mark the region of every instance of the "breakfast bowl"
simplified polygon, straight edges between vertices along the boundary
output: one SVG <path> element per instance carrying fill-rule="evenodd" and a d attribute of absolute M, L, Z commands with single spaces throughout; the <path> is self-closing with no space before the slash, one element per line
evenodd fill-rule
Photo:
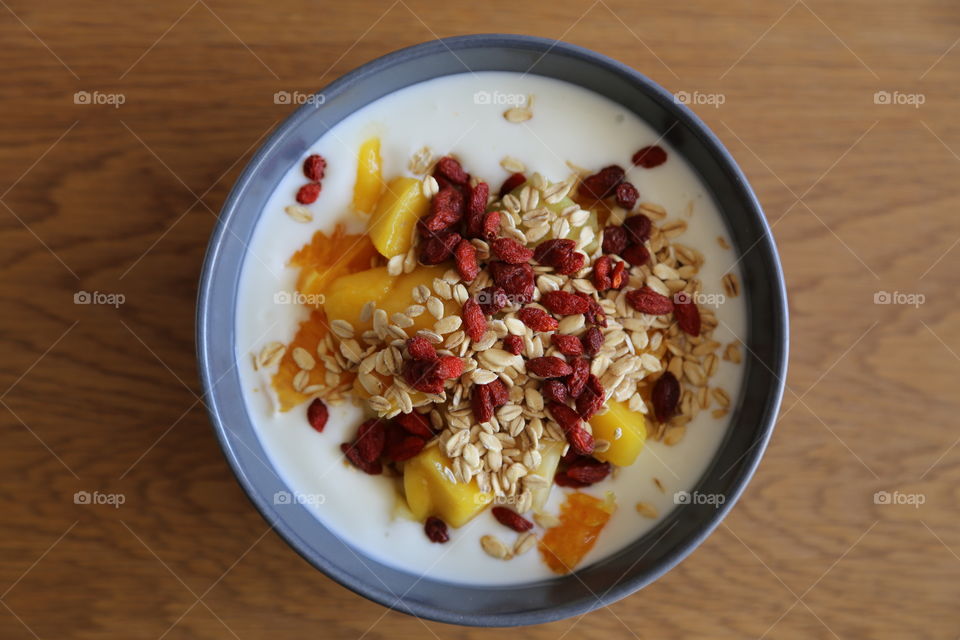
<path fill-rule="evenodd" d="M 785 286 L 773 239 L 757 199 L 728 151 L 681 101 L 633 69 L 599 54 L 565 43 L 514 35 L 475 35 L 431 41 L 375 59 L 308 97 L 257 151 L 226 199 L 203 266 L 197 316 L 198 365 L 214 430 L 240 485 L 266 520 L 309 563 L 357 594 L 410 615 L 461 625 L 512 626 L 554 621 L 608 605 L 651 583 L 691 553 L 730 511 L 757 467 L 774 427 L 787 373 L 788 323 Z M 506 181 L 498 194 L 480 179 Z M 531 281 L 510 289 L 519 271 Z"/>

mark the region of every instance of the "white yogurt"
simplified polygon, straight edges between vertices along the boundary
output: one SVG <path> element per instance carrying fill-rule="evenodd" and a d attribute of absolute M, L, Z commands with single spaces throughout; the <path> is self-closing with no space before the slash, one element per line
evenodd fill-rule
<path fill-rule="evenodd" d="M 438 78 L 388 95 L 342 121 L 303 154 L 320 153 L 329 161 L 321 196 L 310 208 L 314 223 L 296 223 L 283 212 L 304 180 L 298 162 L 281 182 L 263 212 L 244 263 L 239 294 L 236 350 L 248 411 L 271 463 L 293 493 L 320 497 L 307 507 L 331 530 L 364 553 L 397 568 L 436 579 L 490 585 L 525 582 L 552 576 L 536 550 L 507 562 L 488 557 L 479 546 L 479 537 L 490 533 L 511 544 L 516 535 L 495 521 L 487 510 L 460 530 L 451 530 L 451 541 L 443 546 L 427 541 L 421 524 L 394 517 L 397 492 L 392 479 L 362 473 L 343 464 L 339 444 L 352 438 L 363 414 L 350 404 L 332 407 L 330 421 L 321 435 L 306 423 L 304 406 L 285 413 L 275 413 L 266 373 L 254 371 L 249 357 L 269 341 L 289 342 L 307 311 L 295 305 L 274 303 L 295 290 L 296 270 L 285 266 L 292 253 L 309 241 L 315 230 L 330 230 L 338 220 L 353 219 L 360 231 L 363 223 L 350 212 L 357 148 L 373 134 L 381 137 L 384 177 L 406 174 L 410 156 L 426 144 L 436 155 L 455 154 L 470 173 L 490 182 L 494 191 L 508 174 L 498 163 L 509 154 L 552 181 L 563 180 L 570 172 L 566 162 L 593 169 L 616 163 L 629 168 L 626 177 L 638 187 L 642 200 L 662 204 L 673 218 L 684 217 L 690 226 L 680 241 L 701 250 L 707 259 L 700 276 L 706 294 L 722 294 L 720 279 L 736 260 L 732 251 L 721 248 L 716 239 L 727 234 L 711 196 L 686 162 L 643 121 L 613 101 L 571 84 L 534 75 L 488 72 Z M 643 517 L 634 510 L 638 500 L 654 505 L 663 518 L 674 506 L 674 492 L 691 491 L 709 464 L 728 427 L 729 419 L 716 420 L 704 411 L 688 426 L 686 437 L 674 447 L 650 441 L 634 464 L 612 478 L 587 490 L 597 496 L 610 489 L 616 493 L 618 509 L 581 566 L 585 566 L 623 548 L 653 527 L 658 520 Z M 746 323 L 742 297 L 722 303 L 716 311 L 721 324 L 713 336 L 723 344 L 745 335 Z M 669 152 L 668 162 L 650 171 L 632 167 L 629 159 L 638 148 L 657 142 Z M 534 94 L 533 119 L 521 124 L 508 123 L 502 116 L 506 103 Z M 739 396 L 742 372 L 739 367 L 722 361 L 713 383 L 726 389 L 734 399 Z M 565 491 L 554 486 L 547 510 L 557 513 Z M 657 490 L 652 478 L 660 479 L 666 491 Z"/>

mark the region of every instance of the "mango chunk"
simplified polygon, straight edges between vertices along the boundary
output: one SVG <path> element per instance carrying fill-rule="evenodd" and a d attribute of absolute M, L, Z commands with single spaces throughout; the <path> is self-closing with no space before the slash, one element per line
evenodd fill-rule
<path fill-rule="evenodd" d="M 344 225 L 338 224 L 330 236 L 321 231 L 315 233 L 310 243 L 306 244 L 291 257 L 290 266 L 300 268 L 297 283 L 297 290 L 304 295 L 308 304 L 317 307 L 328 286 L 338 278 L 344 275 L 369 268 L 372 259 L 378 253 L 366 235 L 347 234 Z"/>
<path fill-rule="evenodd" d="M 553 485 L 553 479 L 559 464 L 564 446 L 564 443 L 558 442 L 542 442 L 539 449 L 541 456 L 541 462 L 534 472 L 535 474 L 544 478 L 547 482 L 546 486 L 543 486 L 532 491 L 532 508 L 536 511 L 541 510 L 545 505 Z"/>
<path fill-rule="evenodd" d="M 397 276 L 394 284 L 389 294 L 378 306 L 386 311 L 389 316 L 397 312 L 403 313 L 410 305 L 414 304 L 412 293 L 417 286 L 423 285 L 431 289 L 434 278 L 441 278 L 448 268 L 441 266 L 424 266 L 420 265 L 410 273 Z M 413 319 L 415 324 L 405 330 L 410 337 L 422 329 L 431 330 L 436 320 L 429 312 L 425 312 Z M 444 302 L 445 315 L 460 315 L 459 306 L 451 299 Z"/>
<path fill-rule="evenodd" d="M 412 238 L 417 221 L 428 212 L 429 200 L 422 194 L 420 181 L 410 177 L 397 177 L 387 184 L 386 191 L 379 200 L 369 225 L 369 235 L 374 245 L 381 254 L 388 259 L 407 252 L 411 246 Z"/>
<path fill-rule="evenodd" d="M 374 211 L 383 189 L 383 183 L 381 175 L 381 169 L 382 165 L 380 151 L 380 138 L 374 137 L 365 141 L 360 147 L 358 154 L 358 161 L 356 179 L 353 198 L 353 205 L 355 210 L 368 214 Z"/>
<path fill-rule="evenodd" d="M 301 323 L 293 339 L 286 349 L 271 383 L 276 392 L 280 410 L 285 412 L 307 400 L 310 396 L 297 391 L 293 384 L 293 379 L 302 368 L 293 360 L 293 350 L 300 346 L 312 355 L 317 353 L 317 347 L 327 334 L 327 322 L 322 311 L 313 311 L 309 319 Z M 321 385 L 329 389 L 325 379 L 326 371 L 322 364 L 310 371 L 306 386 Z M 348 372 L 342 372 L 339 377 L 339 384 L 349 384 L 354 380 L 355 374 Z"/>
<path fill-rule="evenodd" d="M 439 517 L 450 526 L 461 527 L 483 510 L 493 499 L 492 494 L 481 492 L 475 479 L 468 483 L 460 483 L 455 480 L 450 461 L 437 445 L 424 450 L 405 464 L 403 471 L 403 483 L 407 503 L 415 519 L 422 521 L 431 516 Z"/>
<path fill-rule="evenodd" d="M 607 405 L 608 409 L 605 413 L 591 417 L 590 422 L 594 437 L 610 442 L 610 447 L 606 451 L 594 453 L 594 457 L 602 461 L 606 461 L 618 466 L 628 466 L 634 462 L 644 445 L 646 437 L 646 428 L 643 414 L 631 411 L 626 404 L 612 400 L 608 400 Z"/>
<path fill-rule="evenodd" d="M 327 289 L 324 309 L 330 322 L 341 318 L 353 325 L 357 334 L 372 327 L 372 321 L 360 322 L 360 315 L 364 305 L 371 300 L 379 306 L 387 296 L 395 281 L 395 277 L 388 274 L 386 267 L 379 267 L 342 276 L 331 283 Z"/>

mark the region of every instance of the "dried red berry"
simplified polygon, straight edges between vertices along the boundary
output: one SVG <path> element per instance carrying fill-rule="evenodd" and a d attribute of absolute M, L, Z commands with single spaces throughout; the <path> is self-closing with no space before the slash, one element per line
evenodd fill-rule
<path fill-rule="evenodd" d="M 481 340 L 486 332 L 487 326 L 486 319 L 480 305 L 473 299 L 467 299 L 464 304 L 462 310 L 462 322 L 464 330 L 468 337 L 475 342 Z"/>
<path fill-rule="evenodd" d="M 572 367 L 560 358 L 553 356 L 543 356 L 528 360 L 526 364 L 527 372 L 543 378 L 555 378 L 567 376 L 572 373 Z"/>
<path fill-rule="evenodd" d="M 612 165 L 602 169 L 598 172 L 584 179 L 581 183 L 579 189 L 579 193 L 582 197 L 600 200 L 612 194 L 617 186 L 623 180 L 625 173 L 623 169 L 617 165 Z"/>
<path fill-rule="evenodd" d="M 623 261 L 617 261 L 613 268 L 610 278 L 610 284 L 612 289 L 622 289 L 627 284 L 628 280 L 625 264 Z"/>
<path fill-rule="evenodd" d="M 599 302 L 590 297 L 586 294 L 580 293 L 579 295 L 587 300 L 589 304 L 589 308 L 585 314 L 586 321 L 598 327 L 605 328 L 607 325 L 606 315 L 602 307 Z"/>
<path fill-rule="evenodd" d="M 361 458 L 356 448 L 347 443 L 341 443 L 340 448 L 349 462 L 362 471 L 371 475 L 379 475 L 382 471 L 382 465 L 379 460 L 367 461 Z"/>
<path fill-rule="evenodd" d="M 322 432 L 327 422 L 329 414 L 327 407 L 320 398 L 315 398 L 308 407 L 307 412 L 307 419 L 312 428 L 318 432 Z"/>
<path fill-rule="evenodd" d="M 383 452 L 383 457 L 394 462 L 401 462 L 409 459 L 417 455 L 424 447 L 427 441 L 425 438 L 408 434 L 398 425 L 392 425 L 388 432 Z"/>
<path fill-rule="evenodd" d="M 667 371 L 660 376 L 654 385 L 651 395 L 651 400 L 657 420 L 662 423 L 668 421 L 676 412 L 680 396 L 680 385 L 673 373 Z"/>
<path fill-rule="evenodd" d="M 379 459 L 383 452 L 386 437 L 385 424 L 377 419 L 371 419 L 361 424 L 358 429 L 357 436 L 353 443 L 347 445 L 348 459 L 359 467 L 371 464 Z"/>
<path fill-rule="evenodd" d="M 551 335 L 551 342 L 562 354 L 570 356 L 580 356 L 583 352 L 583 346 L 580 340 L 577 336 L 556 333 Z"/>
<path fill-rule="evenodd" d="M 562 473 L 564 480 L 571 481 L 576 484 L 565 485 L 561 480 L 556 483 L 562 486 L 574 486 L 578 488 L 586 487 L 601 481 L 607 477 L 611 471 L 611 465 L 607 462 L 601 462 L 591 457 L 582 456 L 575 459 Z"/>
<path fill-rule="evenodd" d="M 494 406 L 490 390 L 487 385 L 476 385 L 473 390 L 471 401 L 472 409 L 474 417 L 478 423 L 482 423 L 489 422 L 493 416 Z"/>
<path fill-rule="evenodd" d="M 581 394 L 586 384 L 588 376 L 590 375 L 590 364 L 585 360 L 577 358 L 571 363 L 572 373 L 565 379 L 570 396 L 575 398 Z"/>
<path fill-rule="evenodd" d="M 674 315 L 681 330 L 692 336 L 699 336 L 701 328 L 701 319 L 698 307 L 692 300 L 689 294 L 684 293 L 674 296 Z"/>
<path fill-rule="evenodd" d="M 619 206 L 629 211 L 634 207 L 639 196 L 639 192 L 632 183 L 625 181 L 618 185 L 615 192 L 616 201 Z"/>
<path fill-rule="evenodd" d="M 601 410 L 605 402 L 605 391 L 599 379 L 595 375 L 591 374 L 587 377 L 587 382 L 583 391 L 576 399 L 575 405 L 578 413 L 582 419 L 588 420 L 594 415 Z"/>
<path fill-rule="evenodd" d="M 590 327 L 581 337 L 584 352 L 588 355 L 592 356 L 597 354 L 603 345 L 604 339 L 602 332 L 596 327 Z"/>
<path fill-rule="evenodd" d="M 303 164 L 303 173 L 311 181 L 319 182 L 324 178 L 325 170 L 327 164 L 325 159 L 320 154 L 312 154 L 306 158 Z"/>
<path fill-rule="evenodd" d="M 465 281 L 470 282 L 474 280 L 479 273 L 479 267 L 477 262 L 476 251 L 475 247 L 466 239 L 462 239 L 457 246 L 454 253 L 456 267 L 459 274 Z"/>
<path fill-rule="evenodd" d="M 557 423 L 564 433 L 580 426 L 581 419 L 576 412 L 565 404 L 557 402 L 551 402 L 547 404 L 547 409 L 550 415 Z"/>
<path fill-rule="evenodd" d="M 436 374 L 443 379 L 454 379 L 462 376 L 464 365 L 462 359 L 455 356 L 442 356 L 437 360 Z"/>
<path fill-rule="evenodd" d="M 444 187 L 430 201 L 430 213 L 418 221 L 418 229 L 421 235 L 425 237 L 447 230 L 454 226 L 463 216 L 463 197 L 459 191 L 452 187 Z"/>
<path fill-rule="evenodd" d="M 602 256 L 595 261 L 593 265 L 592 279 L 595 287 L 598 291 L 604 291 L 611 288 L 612 284 L 611 280 L 612 260 L 607 256 Z"/>
<path fill-rule="evenodd" d="M 429 420 L 422 414 L 415 412 L 398 414 L 393 421 L 400 426 L 408 433 L 412 435 L 427 439 L 432 438 L 434 434 Z"/>
<path fill-rule="evenodd" d="M 438 543 L 445 543 L 449 541 L 449 535 L 446 523 L 442 520 L 434 516 L 430 516 L 425 520 L 424 529 L 426 535 L 431 542 Z"/>
<path fill-rule="evenodd" d="M 558 315 L 573 315 L 586 313 L 590 306 L 589 300 L 570 292 L 562 291 L 550 291 L 542 295 L 540 302 L 551 312 Z"/>
<path fill-rule="evenodd" d="M 623 225 L 627 232 L 631 243 L 641 243 L 645 241 L 649 238 L 652 228 L 652 222 L 645 214 L 639 214 L 626 218 Z"/>
<path fill-rule="evenodd" d="M 579 425 L 566 432 L 566 437 L 571 449 L 575 452 L 581 455 L 591 455 L 594 450 L 595 444 L 593 436 Z"/>
<path fill-rule="evenodd" d="M 647 263 L 650 258 L 649 252 L 645 246 L 641 244 L 635 244 L 624 249 L 621 255 L 631 266 L 640 266 Z"/>
<path fill-rule="evenodd" d="M 568 400 L 569 394 L 566 385 L 559 380 L 553 379 L 544 382 L 540 389 L 543 398 L 549 402 L 554 402 L 562 404 Z"/>
<path fill-rule="evenodd" d="M 490 393 L 490 399 L 494 407 L 499 407 L 509 402 L 510 398 L 509 391 L 504 383 L 499 378 L 485 385 Z"/>
<path fill-rule="evenodd" d="M 502 198 L 509 193 L 521 185 L 527 180 L 523 173 L 513 173 L 505 180 L 500 189 L 499 193 L 499 197 Z"/>
<path fill-rule="evenodd" d="M 503 349 L 515 355 L 521 355 L 524 345 L 523 337 L 516 335 L 507 335 L 503 340 Z"/>
<path fill-rule="evenodd" d="M 501 261 L 511 264 L 520 264 L 527 263 L 533 256 L 533 251 L 527 248 L 512 238 L 497 238 L 491 242 L 491 250 Z"/>
<path fill-rule="evenodd" d="M 419 335 L 412 338 L 408 339 L 406 344 L 409 355 L 415 360 L 433 360 L 437 358 L 435 347 L 425 338 Z"/>
<path fill-rule="evenodd" d="M 488 241 L 493 240 L 498 235 L 500 228 L 500 222 L 501 216 L 499 211 L 492 211 L 485 214 L 482 226 L 482 237 Z"/>
<path fill-rule="evenodd" d="M 517 312 L 517 316 L 526 326 L 535 331 L 542 332 L 547 332 L 556 331 L 560 323 L 544 310 L 534 307 L 524 307 Z"/>
<path fill-rule="evenodd" d="M 667 160 L 667 152 L 657 145 L 643 147 L 633 155 L 632 160 L 633 164 L 647 169 L 653 168 L 662 164 Z"/>
<path fill-rule="evenodd" d="M 585 255 L 579 252 L 573 252 L 558 259 L 554 268 L 557 274 L 562 275 L 571 275 L 582 269 L 585 263 Z"/>
<path fill-rule="evenodd" d="M 569 254 L 574 252 L 576 245 L 575 240 L 565 239 L 551 239 L 543 242 L 538 245 L 534 251 L 534 259 L 540 264 L 548 266 L 556 266 L 557 261 L 562 259 Z"/>
<path fill-rule="evenodd" d="M 513 265 L 498 261 L 493 261 L 488 265 L 495 284 L 503 288 L 506 293 L 512 297 L 512 302 L 522 304 L 532 300 L 535 289 L 534 272 L 530 264 Z"/>
<path fill-rule="evenodd" d="M 419 246 L 420 256 L 420 262 L 425 265 L 435 265 L 447 261 L 453 257 L 453 253 L 461 238 L 460 234 L 455 232 L 448 232 L 435 234 L 431 233 L 428 237 L 424 238 Z"/>
<path fill-rule="evenodd" d="M 489 286 L 480 290 L 476 297 L 476 300 L 484 314 L 492 316 L 510 304 L 509 298 L 503 288 L 496 286 Z"/>
<path fill-rule="evenodd" d="M 466 184 L 469 180 L 469 176 L 458 161 L 454 157 L 447 156 L 440 159 L 435 166 L 434 175 L 439 175 L 445 178 L 450 182 L 459 185 Z"/>
<path fill-rule="evenodd" d="M 606 226 L 603 232 L 603 236 L 602 249 L 604 253 L 620 255 L 628 244 L 628 237 L 627 232 L 622 226 Z"/>
<path fill-rule="evenodd" d="M 494 517 L 503 525 L 519 533 L 526 532 L 533 528 L 533 523 L 526 519 L 516 512 L 503 506 L 495 506 L 490 510 Z"/>
<path fill-rule="evenodd" d="M 642 313 L 653 315 L 665 315 L 673 312 L 673 303 L 669 298 L 656 292 L 648 286 L 645 286 L 640 289 L 629 291 L 626 295 L 627 302 L 636 310 Z"/>
<path fill-rule="evenodd" d="M 489 194 L 489 187 L 487 183 L 481 182 L 474 186 L 468 185 L 464 187 L 465 202 L 466 226 L 465 233 L 467 237 L 471 238 L 482 237 L 484 230 L 484 224 L 486 216 L 486 207 Z"/>
<path fill-rule="evenodd" d="M 439 375 L 437 370 L 438 360 L 408 360 L 404 362 L 403 373 L 405 380 L 415 389 L 425 393 L 438 394 L 443 392 L 444 385 L 443 378 Z"/>
<path fill-rule="evenodd" d="M 300 187 L 296 195 L 296 201 L 301 204 L 310 204 L 316 201 L 321 191 L 321 185 L 318 183 L 309 183 Z"/>

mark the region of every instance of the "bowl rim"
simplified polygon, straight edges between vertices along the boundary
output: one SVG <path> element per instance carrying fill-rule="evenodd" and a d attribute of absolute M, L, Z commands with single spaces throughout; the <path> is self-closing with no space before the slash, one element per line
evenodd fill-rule
<path fill-rule="evenodd" d="M 763 363 L 776 380 L 766 399 L 767 410 L 753 446 L 743 455 L 740 469 L 732 479 L 727 499 L 697 531 L 663 558 L 653 570 L 629 580 L 623 580 L 601 595 L 572 601 L 554 607 L 509 614 L 464 614 L 414 601 L 391 598 L 359 578 L 326 561 L 284 520 L 273 517 L 273 510 L 244 469 L 220 415 L 208 338 L 214 270 L 231 221 L 237 212 L 240 196 L 278 143 L 316 108 L 304 103 L 273 130 L 249 160 L 225 200 L 207 246 L 198 288 L 195 336 L 199 374 L 206 399 L 205 403 L 217 440 L 239 484 L 256 509 L 289 546 L 315 568 L 353 592 L 386 607 L 426 619 L 469 626 L 500 627 L 536 624 L 554 621 L 606 607 L 659 579 L 698 547 L 730 512 L 753 476 L 775 428 L 784 391 L 789 355 L 789 325 L 786 284 L 775 242 L 758 199 L 732 155 L 704 122 L 687 106 L 675 100 L 673 94 L 628 65 L 584 47 L 557 40 L 517 34 L 485 33 L 434 39 L 393 51 L 351 70 L 319 90 L 316 95 L 335 96 L 366 77 L 406 60 L 446 50 L 454 54 L 459 49 L 505 47 L 561 54 L 603 68 L 625 78 L 674 115 L 715 158 L 763 234 L 751 250 L 764 252 L 770 264 L 774 312 L 771 322 L 780 338 L 773 346 L 775 363 Z"/>

